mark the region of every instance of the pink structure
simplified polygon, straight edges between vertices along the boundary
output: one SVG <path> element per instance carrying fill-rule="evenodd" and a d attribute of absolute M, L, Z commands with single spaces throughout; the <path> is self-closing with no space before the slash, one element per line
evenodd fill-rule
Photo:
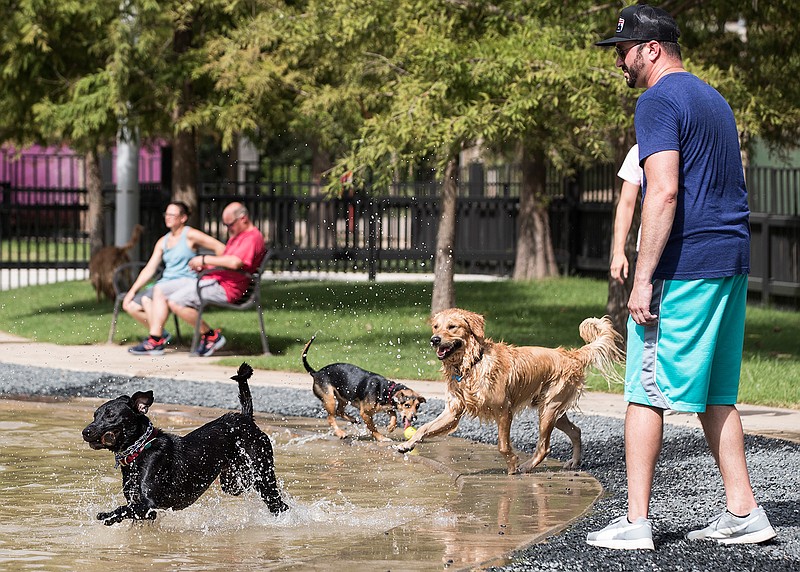
<path fill-rule="evenodd" d="M 0 183 L 6 183 L 15 188 L 66 189 L 85 189 L 85 173 L 83 156 L 66 147 L 44 147 L 36 145 L 18 151 L 10 146 L 2 145 L 0 149 Z M 151 146 L 143 145 L 140 150 L 139 163 L 139 183 L 161 183 L 161 146 L 156 144 Z M 116 182 L 116 151 L 112 150 L 110 161 L 111 175 L 111 183 Z"/>

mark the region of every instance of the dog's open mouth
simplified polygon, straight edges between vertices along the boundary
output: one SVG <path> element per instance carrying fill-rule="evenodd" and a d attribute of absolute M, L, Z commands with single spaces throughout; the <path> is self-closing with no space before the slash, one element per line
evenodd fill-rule
<path fill-rule="evenodd" d="M 454 340 L 449 343 L 441 343 L 436 349 L 437 356 L 439 360 L 444 360 L 454 352 L 460 348 L 462 344 L 461 340 Z"/>
<path fill-rule="evenodd" d="M 91 448 L 97 450 L 114 446 L 117 442 L 118 436 L 114 431 L 107 431 L 100 435 L 96 435 L 91 432 L 84 431 L 84 439 Z"/>

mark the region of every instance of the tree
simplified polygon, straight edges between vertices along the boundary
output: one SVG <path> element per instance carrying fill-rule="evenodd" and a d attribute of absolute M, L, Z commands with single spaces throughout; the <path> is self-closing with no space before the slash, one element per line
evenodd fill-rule
<path fill-rule="evenodd" d="M 557 273 L 550 236 L 544 175 L 547 162 L 566 168 L 591 161 L 607 152 L 606 140 L 613 121 L 619 118 L 616 97 L 621 89 L 597 90 L 597 82 L 607 80 L 610 74 L 600 65 L 601 53 L 589 49 L 592 27 L 586 23 L 564 27 L 561 13 L 549 11 L 547 2 L 538 6 L 541 15 L 531 11 L 530 3 L 509 1 L 495 4 L 445 1 L 429 3 L 398 3 L 399 14 L 414 14 L 410 21 L 399 20 L 394 26 L 395 50 L 385 55 L 387 75 L 384 91 L 389 99 L 388 107 L 365 121 L 364 128 L 352 154 L 340 163 L 342 168 L 369 169 L 387 179 L 395 166 L 430 157 L 441 172 L 448 173 L 461 148 L 478 140 L 496 148 L 508 148 L 510 142 L 520 148 L 524 169 L 516 278 L 540 277 Z M 455 227 L 455 202 L 444 192 L 440 223 L 444 228 L 437 238 L 435 275 L 447 277 L 449 273 L 439 270 L 439 265 L 452 260 L 451 229 Z M 432 312 L 455 302 L 452 279 L 435 281 Z M 437 287 L 449 290 L 446 294 L 437 293 Z M 587 61 L 595 64 L 587 73 Z"/>
<path fill-rule="evenodd" d="M 558 9 L 531 11 L 525 3 L 509 2 L 504 4 L 507 20 L 475 45 L 476 74 L 482 78 L 482 116 L 491 117 L 480 136 L 487 145 L 504 146 L 511 140 L 518 145 L 522 174 L 520 197 L 519 228 L 514 275 L 514 279 L 530 279 L 556 275 L 558 271 L 552 245 L 548 212 L 549 198 L 545 185 L 547 165 L 556 165 L 565 175 L 577 167 L 591 163 L 606 155 L 608 134 L 620 114 L 613 112 L 617 102 L 617 90 L 602 91 L 598 86 L 608 82 L 597 51 L 591 49 L 592 27 L 580 18 L 580 3 L 570 3 L 571 14 Z"/>
<path fill-rule="evenodd" d="M 309 190 L 313 196 L 323 193 L 333 161 L 344 152 L 357 134 L 363 120 L 373 112 L 381 97 L 381 85 L 371 68 L 373 57 L 369 50 L 382 51 L 382 46 L 391 40 L 386 37 L 388 12 L 372 11 L 375 20 L 362 21 L 364 1 L 348 0 L 334 3 L 314 0 L 306 2 L 274 2 L 272 10 L 259 10 L 229 36 L 218 38 L 209 45 L 211 58 L 204 70 L 214 82 L 217 97 L 197 111 L 215 119 L 214 124 L 226 146 L 241 132 L 260 142 L 261 148 L 279 149 L 294 146 L 304 150 L 303 158 L 310 156 L 313 182 Z M 317 226 L 318 232 L 333 234 L 335 215 L 326 204 L 307 210 L 308 223 Z"/>
<path fill-rule="evenodd" d="M 7 15 L 0 24 L 0 59 L 3 63 L 3 78 L 6 85 L 15 87 L 3 90 L 0 96 L 0 140 L 13 142 L 21 146 L 37 143 L 58 145 L 67 144 L 86 156 L 86 181 L 89 208 L 86 227 L 93 253 L 103 245 L 102 180 L 98 156 L 113 143 L 117 126 L 115 88 L 112 78 L 104 69 L 106 62 L 114 58 L 116 53 L 112 39 L 119 30 L 118 6 L 109 3 L 68 1 L 53 3 L 30 0 L 11 1 L 3 0 L 2 13 Z"/>
<path fill-rule="evenodd" d="M 197 224 L 198 138 L 204 134 L 219 138 L 219 126 L 230 113 L 228 107 L 220 106 L 216 116 L 207 112 L 209 103 L 217 101 L 217 90 L 207 70 L 214 56 L 211 47 L 219 39 L 232 35 L 248 21 L 253 11 L 272 8 L 273 3 L 268 1 L 232 2 L 225 0 L 199 0 L 192 2 L 177 0 L 158 2 L 154 0 L 130 0 L 132 37 L 128 47 L 131 55 L 127 68 L 115 68 L 116 75 L 126 86 L 129 106 L 127 118 L 152 140 L 165 139 L 172 143 L 172 198 L 186 203 L 193 211 L 192 220 Z M 222 143 L 230 149 L 233 139 L 223 139 Z"/>
<path fill-rule="evenodd" d="M 442 188 L 434 267 L 434 278 L 431 314 L 455 305 L 454 287 L 458 157 L 462 148 L 479 136 L 483 119 L 477 114 L 478 108 L 472 103 L 481 97 L 471 76 L 470 49 L 490 19 L 481 7 L 459 3 L 407 1 L 377 8 L 382 11 L 395 10 L 398 15 L 413 15 L 406 18 L 392 18 L 389 35 L 396 43 L 387 47 L 393 51 L 381 54 L 375 59 L 385 79 L 381 92 L 387 102 L 384 108 L 367 119 L 351 153 L 340 162 L 340 168 L 350 168 L 358 175 L 369 171 L 375 181 L 388 183 L 398 167 L 417 164 L 423 159 L 430 161 L 441 175 Z"/>

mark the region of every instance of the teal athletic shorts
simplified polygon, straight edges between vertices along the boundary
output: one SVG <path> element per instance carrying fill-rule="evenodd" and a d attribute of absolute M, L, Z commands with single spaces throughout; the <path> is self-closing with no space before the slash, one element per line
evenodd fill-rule
<path fill-rule="evenodd" d="M 686 412 L 704 412 L 707 405 L 733 405 L 737 402 L 743 343 L 748 275 L 738 275 L 724 278 L 689 280 L 654 280 L 651 312 L 659 317 L 657 324 L 651 327 L 639 326 L 629 317 L 626 365 L 625 398 L 627 402 Z"/>

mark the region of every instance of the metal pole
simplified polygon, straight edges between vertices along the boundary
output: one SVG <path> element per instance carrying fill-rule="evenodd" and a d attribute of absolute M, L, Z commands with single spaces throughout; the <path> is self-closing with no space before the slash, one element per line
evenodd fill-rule
<path fill-rule="evenodd" d="M 139 221 L 139 146 L 138 133 L 136 129 L 132 130 L 122 123 L 117 138 L 116 179 L 115 238 L 115 245 L 119 246 L 123 245 L 129 241 L 134 227 Z"/>

